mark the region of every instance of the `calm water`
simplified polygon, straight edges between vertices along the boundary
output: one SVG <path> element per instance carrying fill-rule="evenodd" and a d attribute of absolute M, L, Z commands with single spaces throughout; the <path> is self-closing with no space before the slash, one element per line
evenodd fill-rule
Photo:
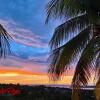
<path fill-rule="evenodd" d="M 44 86 L 48 87 L 52 87 L 65 88 L 71 88 L 71 86 L 69 85 L 45 85 Z M 90 86 L 88 86 L 81 89 L 89 90 L 92 90 L 96 87 L 92 85 Z M 40 86 L 38 85 L 31 85 L 34 86 Z"/>

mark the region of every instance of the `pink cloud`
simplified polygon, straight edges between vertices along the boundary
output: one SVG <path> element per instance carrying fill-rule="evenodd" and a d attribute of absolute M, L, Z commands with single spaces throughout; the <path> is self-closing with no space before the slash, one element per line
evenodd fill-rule
<path fill-rule="evenodd" d="M 29 60 L 25 60 L 18 57 L 13 56 L 9 56 L 5 59 L 1 59 L 0 64 L 1 68 L 0 66 L 0 69 L 17 69 L 29 71 L 42 73 L 46 73 L 47 71 L 47 69 L 48 65 L 44 64 L 40 64 L 33 62 L 35 61 Z"/>
<path fill-rule="evenodd" d="M 42 48 L 47 48 L 48 46 L 48 44 L 41 41 L 45 38 L 46 37 L 42 35 L 42 36 L 35 34 L 30 30 L 28 29 L 23 28 L 19 27 L 21 28 L 17 27 L 20 25 L 15 24 L 17 23 L 12 20 L 8 21 L 10 20 L 1 20 L 0 18 L 0 22 L 3 26 L 4 24 L 4 26 L 7 30 L 9 34 L 13 37 L 14 41 L 20 44 L 22 44 L 28 46 Z"/>

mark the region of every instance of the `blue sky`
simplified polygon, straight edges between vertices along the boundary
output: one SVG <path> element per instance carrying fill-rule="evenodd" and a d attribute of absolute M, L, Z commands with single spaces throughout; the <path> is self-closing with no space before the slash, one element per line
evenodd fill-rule
<path fill-rule="evenodd" d="M 42 0 L 42 3 L 41 0 L 0 0 L 0 22 L 12 36 L 14 40 L 11 41 L 11 48 L 12 54 L 11 54 L 8 56 L 9 60 L 13 63 L 9 63 L 8 65 L 8 61 L 5 60 L 5 61 L 0 64 L 3 65 L 7 65 L 3 67 L 12 66 L 12 65 L 16 67 L 17 67 L 17 64 L 15 63 L 13 64 L 14 61 L 12 61 L 12 59 L 14 60 L 14 58 L 16 62 L 18 60 L 20 62 L 17 62 L 21 66 L 23 66 L 19 59 L 23 60 L 23 63 L 25 59 L 33 64 L 35 64 L 34 63 L 38 65 L 39 64 L 43 64 L 45 65 L 43 66 L 47 66 L 47 58 L 49 54 L 49 48 L 48 43 L 52 35 L 54 29 L 57 24 L 58 23 L 53 23 L 52 21 L 47 25 L 45 25 L 46 13 L 46 9 L 45 11 L 46 4 L 51 0 Z M 48 68 L 46 67 L 45 71 Z M 40 72 L 40 69 L 39 70 Z"/>
<path fill-rule="evenodd" d="M 0 83 L 8 83 L 35 84 L 50 84 L 50 81 L 47 73 L 48 71 L 49 61 L 48 63 L 47 59 L 50 53 L 50 48 L 48 45 L 49 42 L 51 38 L 55 28 L 56 27 L 62 22 L 58 20 L 56 20 L 50 21 L 47 26 L 45 23 L 46 17 L 46 9 L 45 11 L 46 4 L 51 0 L 0 0 L 0 24 L 2 24 L 9 34 L 12 36 L 13 40 L 10 41 L 11 49 L 11 54 L 7 55 L 8 56 L 4 59 L 0 59 Z M 65 78 L 60 82 L 57 83 L 61 84 L 66 84 L 66 82 L 69 84 L 71 80 L 72 76 L 73 70 L 69 73 L 68 79 L 66 78 Z M 30 75 L 28 74 L 31 73 Z"/>

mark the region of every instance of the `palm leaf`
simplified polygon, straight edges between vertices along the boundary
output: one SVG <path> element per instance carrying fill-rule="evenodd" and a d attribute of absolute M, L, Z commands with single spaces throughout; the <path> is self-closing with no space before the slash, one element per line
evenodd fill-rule
<path fill-rule="evenodd" d="M 99 54 L 97 56 L 96 65 L 95 76 L 94 81 L 97 83 L 100 78 L 100 51 Z"/>
<path fill-rule="evenodd" d="M 80 0 L 81 4 L 83 4 L 84 8 L 89 11 L 91 11 L 91 13 L 100 11 L 100 7 L 99 3 L 100 5 L 100 0 L 95 0 L 97 1 L 91 0 Z"/>
<path fill-rule="evenodd" d="M 64 40 L 69 40 L 67 39 L 71 37 L 71 34 L 72 36 L 75 31 L 76 30 L 80 31 L 81 30 L 85 28 L 85 27 L 89 25 L 90 22 L 89 21 L 88 15 L 87 14 L 83 14 L 85 15 L 82 15 L 72 18 L 59 26 L 56 28 L 53 36 L 49 44 L 50 44 L 51 48 L 54 49 L 58 47 Z"/>
<path fill-rule="evenodd" d="M 95 71 L 96 63 L 95 63 L 97 59 L 97 56 L 100 51 L 100 37 L 96 37 L 98 38 L 93 38 L 87 46 L 83 52 L 79 61 L 77 65 L 75 73 L 72 81 L 73 91 L 72 98 L 76 98 L 78 95 L 75 95 L 74 91 L 75 93 L 75 91 L 80 89 L 81 86 L 84 86 L 88 84 L 88 82 L 92 75 L 93 71 Z M 79 91 L 77 91 L 77 94 L 78 94 Z M 97 45 L 97 49 L 96 47 Z"/>
<path fill-rule="evenodd" d="M 76 88 L 78 83 L 79 86 L 82 86 L 87 85 L 89 80 L 91 77 L 92 72 L 95 71 L 96 62 L 98 53 L 100 52 L 100 37 L 95 37 L 97 38 L 93 38 L 87 46 L 83 52 L 79 61 L 76 68 L 76 73 L 75 71 L 74 77 L 72 81 L 72 84 L 74 88 Z"/>
<path fill-rule="evenodd" d="M 48 22 L 48 21 L 51 17 L 56 18 L 62 18 L 64 16 L 65 17 L 69 17 L 67 16 L 73 17 L 81 13 L 84 13 L 85 11 L 85 10 L 81 4 L 79 0 L 51 0 L 51 2 L 49 2 L 46 8 L 47 10 L 47 17 L 46 22 Z"/>
<path fill-rule="evenodd" d="M 75 60 L 72 59 L 76 58 L 83 49 L 83 47 L 84 49 L 90 39 L 90 33 L 89 35 L 90 31 L 90 27 L 87 27 L 87 28 L 80 32 L 80 34 L 75 37 L 67 43 L 64 45 L 54 50 L 50 57 L 51 61 L 52 61 L 49 68 L 49 73 L 53 75 L 51 76 L 55 79 L 59 78 L 59 76 L 69 67 L 67 66 Z"/>
<path fill-rule="evenodd" d="M 88 0 L 51 0 L 48 4 L 46 8 L 47 10 L 47 17 L 46 22 L 48 22 L 51 17 L 56 18 L 69 17 L 67 16 L 71 17 L 76 16 L 79 14 L 83 14 L 81 13 L 87 12 L 89 14 L 93 14 L 91 15 L 95 14 L 99 14 L 98 13 L 100 10 L 100 5 L 99 7 L 100 1 L 98 0 L 96 0 L 96 2 L 93 0 L 92 1 L 90 0 L 86 1 Z"/>
<path fill-rule="evenodd" d="M 6 57 L 4 56 L 10 52 L 10 45 L 9 40 L 10 42 L 11 37 L 0 23 L 0 57 Z"/>

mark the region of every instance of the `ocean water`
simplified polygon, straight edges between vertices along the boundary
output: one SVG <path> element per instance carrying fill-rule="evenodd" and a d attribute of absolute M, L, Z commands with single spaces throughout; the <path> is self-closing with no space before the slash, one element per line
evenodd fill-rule
<path fill-rule="evenodd" d="M 67 88 L 72 89 L 71 86 L 72 85 L 60 85 L 56 84 L 58 85 L 52 84 L 53 85 L 49 84 L 51 85 L 44 85 L 42 86 L 51 87 L 63 88 Z M 94 90 L 95 86 L 93 85 L 89 85 L 91 86 L 83 87 L 82 88 L 82 89 L 89 90 Z M 31 85 L 34 86 L 41 86 L 39 85 Z"/>

